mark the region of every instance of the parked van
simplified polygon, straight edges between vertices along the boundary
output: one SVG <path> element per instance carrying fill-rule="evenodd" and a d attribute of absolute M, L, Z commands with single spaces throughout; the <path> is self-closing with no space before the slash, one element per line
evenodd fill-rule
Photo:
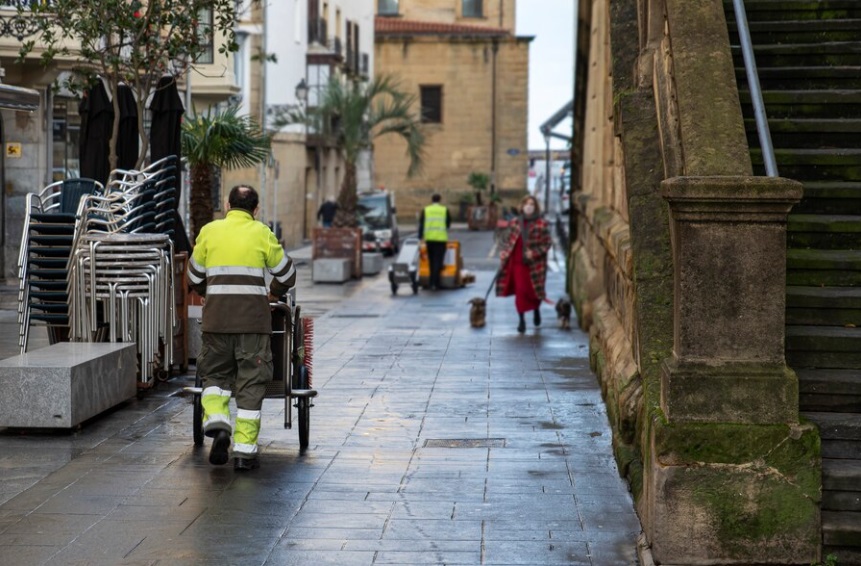
<path fill-rule="evenodd" d="M 386 255 L 396 254 L 400 248 L 399 232 L 397 227 L 396 212 L 393 195 L 385 190 L 379 190 L 359 194 L 357 210 L 359 218 L 359 224 L 363 231 L 363 251 L 380 251 Z"/>

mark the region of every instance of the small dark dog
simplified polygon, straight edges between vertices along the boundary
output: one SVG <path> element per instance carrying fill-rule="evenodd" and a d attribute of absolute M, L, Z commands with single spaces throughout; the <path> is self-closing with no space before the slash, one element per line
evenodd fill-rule
<path fill-rule="evenodd" d="M 486 322 L 486 299 L 476 297 L 467 302 L 471 305 L 470 312 L 470 325 L 474 328 L 481 328 L 485 326 Z"/>
<path fill-rule="evenodd" d="M 558 299 L 555 307 L 560 328 L 566 330 L 570 329 L 570 323 L 572 308 L 570 301 L 565 297 Z"/>

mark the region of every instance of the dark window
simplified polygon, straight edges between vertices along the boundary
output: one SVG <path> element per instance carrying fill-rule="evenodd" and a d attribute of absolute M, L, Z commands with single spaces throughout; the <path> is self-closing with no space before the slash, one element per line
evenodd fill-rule
<path fill-rule="evenodd" d="M 421 98 L 421 121 L 425 123 L 442 123 L 442 86 L 420 86 Z"/>
<path fill-rule="evenodd" d="M 213 18 L 211 9 L 202 9 L 199 13 L 197 32 L 201 47 L 201 51 L 194 62 L 201 64 L 212 64 L 214 60 Z"/>
<path fill-rule="evenodd" d="M 462 13 L 463 17 L 468 17 L 479 18 L 483 17 L 483 11 L 482 0 L 463 0 L 462 9 Z"/>
<path fill-rule="evenodd" d="M 398 0 L 378 0 L 378 15 L 399 15 L 398 3 L 399 4 Z"/>

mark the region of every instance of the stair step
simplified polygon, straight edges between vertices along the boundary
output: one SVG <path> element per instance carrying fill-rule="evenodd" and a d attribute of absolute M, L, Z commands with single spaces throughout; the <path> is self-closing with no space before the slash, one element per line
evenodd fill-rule
<path fill-rule="evenodd" d="M 785 353 L 787 364 L 794 369 L 809 368 L 836 369 L 852 369 L 861 368 L 861 328 L 852 328 L 832 326 L 786 326 Z"/>
<path fill-rule="evenodd" d="M 835 511 L 840 511 L 861 512 L 861 492 L 827 491 L 823 491 L 822 496 L 822 501 L 821 506 L 822 510 Z M 861 478 L 857 478 L 860 482 Z"/>
<path fill-rule="evenodd" d="M 861 215 L 861 183 L 848 181 L 816 181 L 806 180 L 804 184 L 804 196 L 801 202 L 797 203 L 792 210 L 792 214 L 838 214 Z"/>
<path fill-rule="evenodd" d="M 797 369 L 796 373 L 799 381 L 799 402 L 801 411 L 846 413 L 861 412 L 861 372 L 854 370 L 824 369 Z"/>
<path fill-rule="evenodd" d="M 815 118 L 832 119 L 841 118 L 854 119 L 861 118 L 861 89 L 799 90 L 771 90 L 762 92 L 766 113 L 770 120 L 774 120 L 782 118 Z M 750 92 L 746 89 L 739 89 L 739 99 L 745 115 L 752 116 L 752 106 Z"/>
<path fill-rule="evenodd" d="M 861 17 L 861 8 L 856 0 L 744 0 L 745 9 L 749 22 L 766 19 L 773 21 L 784 19 L 806 19 L 811 20 L 841 18 L 856 18 Z M 724 4 L 727 17 L 734 17 L 732 2 L 725 0 Z"/>
<path fill-rule="evenodd" d="M 861 460 L 824 460 L 822 466 L 823 489 L 838 491 L 842 491 L 861 492 Z"/>
<path fill-rule="evenodd" d="M 781 176 L 802 181 L 810 180 L 855 181 L 861 180 L 861 149 L 836 148 L 818 149 L 785 149 L 779 148 L 774 150 L 775 159 Z M 761 150 L 757 148 L 750 148 L 751 160 L 754 166 L 761 165 L 763 161 Z"/>
<path fill-rule="evenodd" d="M 854 547 L 861 547 L 861 513 L 856 512 L 836 511 L 822 511 L 822 518 L 823 543 L 827 545 Z M 842 566 L 846 562 L 837 562 Z"/>
<path fill-rule="evenodd" d="M 846 66 L 861 65 L 861 42 L 855 41 L 836 41 L 811 44 L 807 43 L 795 43 L 764 45 L 753 44 L 754 56 L 758 67 L 768 68 L 773 67 L 782 67 L 815 66 L 822 67 L 831 65 L 840 66 Z M 732 45 L 731 51 L 734 62 L 743 60 L 740 46 Z"/>
<path fill-rule="evenodd" d="M 68 270 L 64 269 L 32 269 L 28 271 L 32 278 L 47 279 L 55 280 L 58 279 L 66 279 L 68 275 Z"/>
<path fill-rule="evenodd" d="M 784 149 L 800 149 L 849 148 L 857 147 L 858 139 L 861 134 L 861 119 L 857 118 L 848 119 L 816 118 L 775 118 L 769 120 L 769 128 L 773 147 Z M 749 146 L 753 148 L 760 148 L 756 123 L 753 118 L 745 118 L 745 125 Z M 857 72 L 861 78 L 861 67 Z"/>
<path fill-rule="evenodd" d="M 853 413 L 809 412 L 802 412 L 803 416 L 819 426 L 820 436 L 823 441 L 830 440 L 842 440 L 861 441 L 861 415 Z"/>
<path fill-rule="evenodd" d="M 787 284 L 791 286 L 856 286 L 861 285 L 861 251 L 849 250 L 793 249 L 787 249 Z"/>
<path fill-rule="evenodd" d="M 853 89 L 861 88 L 861 67 L 845 65 L 836 66 L 778 67 L 763 67 L 758 65 L 757 69 L 761 89 L 765 91 L 778 90 L 800 90 Z M 747 85 L 746 71 L 742 65 L 735 68 L 736 79 L 739 85 Z M 741 64 L 741 60 L 736 63 Z"/>
<path fill-rule="evenodd" d="M 787 243 L 790 248 L 847 249 L 861 249 L 861 216 L 851 215 L 817 214 L 790 214 L 787 223 Z"/>
<path fill-rule="evenodd" d="M 861 309 L 861 287 L 825 287 L 803 286 L 792 286 L 787 288 L 787 307 L 830 308 L 838 308 Z M 861 326 L 861 320 L 858 325 Z"/>
<path fill-rule="evenodd" d="M 801 20 L 784 19 L 773 21 L 747 21 L 753 45 L 794 44 L 802 44 L 819 43 L 828 41 L 833 42 L 858 41 L 858 31 L 861 27 L 861 20 L 850 18 L 835 19 Z M 731 45 L 739 45 L 740 41 L 738 36 L 737 27 L 733 21 L 729 26 Z"/>
<path fill-rule="evenodd" d="M 786 326 L 786 342 L 788 350 L 805 351 L 824 349 L 831 352 L 857 352 L 861 355 L 861 327 L 815 326 Z"/>

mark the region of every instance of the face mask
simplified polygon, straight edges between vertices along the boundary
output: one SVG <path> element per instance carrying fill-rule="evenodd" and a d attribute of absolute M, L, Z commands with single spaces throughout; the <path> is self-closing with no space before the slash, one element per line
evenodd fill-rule
<path fill-rule="evenodd" d="M 530 204 L 525 204 L 523 207 L 523 211 L 524 215 L 530 216 L 535 212 L 535 208 L 534 205 Z"/>

